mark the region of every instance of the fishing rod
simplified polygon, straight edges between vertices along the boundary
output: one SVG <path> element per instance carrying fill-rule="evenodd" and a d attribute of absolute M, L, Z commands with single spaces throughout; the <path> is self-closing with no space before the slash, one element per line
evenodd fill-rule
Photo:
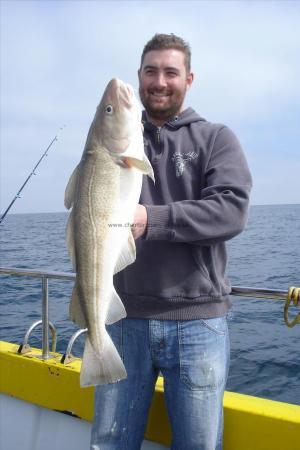
<path fill-rule="evenodd" d="M 47 156 L 47 153 L 55 141 L 57 141 L 57 134 L 52 140 L 40 158 L 23 184 L 13 199 L 0 219 L 0 224 L 1 224 L 7 214 L 17 199 L 20 198 L 20 194 L 28 182 L 32 175 L 36 175 L 35 171 L 45 156 Z M 59 129 L 61 130 L 64 128 L 62 127 Z"/>

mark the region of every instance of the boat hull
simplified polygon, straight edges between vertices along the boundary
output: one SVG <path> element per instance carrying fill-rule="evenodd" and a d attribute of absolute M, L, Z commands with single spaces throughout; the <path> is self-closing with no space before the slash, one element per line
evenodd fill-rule
<path fill-rule="evenodd" d="M 66 413 L 67 420 L 77 421 L 81 419 L 82 431 L 82 436 L 90 433 L 90 423 L 93 417 L 93 407 L 94 387 L 80 389 L 79 378 L 81 359 L 77 358 L 67 366 L 60 363 L 62 355 L 57 353 L 50 355 L 54 357 L 45 361 L 40 358 L 41 350 L 35 349 L 31 352 L 24 355 L 17 354 L 18 345 L 6 342 L 0 340 L 0 380 L 1 402 L 7 402 L 7 396 L 22 400 L 28 404 L 52 410 Z M 300 406 L 225 391 L 224 402 L 224 450 L 297 450 L 300 446 L 299 440 L 300 432 Z M 145 439 L 169 447 L 171 439 L 171 433 L 164 402 L 163 389 L 163 379 L 159 378 L 157 383 L 149 417 Z M 1 447 L 5 450 L 16 448 L 8 445 Z M 6 417 L 1 406 L 2 419 Z M 23 416 L 23 429 L 27 428 L 24 420 Z M 44 449 L 44 447 L 33 447 L 37 450 Z"/>

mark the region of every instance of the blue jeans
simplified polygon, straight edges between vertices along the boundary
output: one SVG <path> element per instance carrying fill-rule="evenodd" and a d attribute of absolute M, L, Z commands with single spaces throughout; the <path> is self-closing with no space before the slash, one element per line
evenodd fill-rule
<path fill-rule="evenodd" d="M 229 341 L 226 317 L 205 320 L 179 321 L 132 319 L 123 319 L 107 328 L 124 362 L 128 377 L 120 382 L 96 387 L 95 394 L 95 409 L 91 440 L 91 450 L 139 450 L 144 437 L 148 413 L 159 371 L 164 376 L 164 391 L 167 408 L 172 430 L 172 450 L 221 450 L 223 429 L 223 395 L 228 373 L 229 357 Z"/>

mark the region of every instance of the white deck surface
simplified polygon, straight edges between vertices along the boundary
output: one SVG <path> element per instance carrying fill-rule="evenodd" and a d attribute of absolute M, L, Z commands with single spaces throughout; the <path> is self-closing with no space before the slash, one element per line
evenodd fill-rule
<path fill-rule="evenodd" d="M 0 393 L 0 449 L 3 450 L 67 450 L 89 450 L 91 423 L 71 416 L 43 408 Z M 143 450 L 166 450 L 167 447 L 145 440 L 141 448 Z"/>

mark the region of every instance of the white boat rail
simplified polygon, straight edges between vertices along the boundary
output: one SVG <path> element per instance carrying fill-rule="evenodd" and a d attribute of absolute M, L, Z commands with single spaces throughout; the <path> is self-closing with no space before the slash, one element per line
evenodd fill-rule
<path fill-rule="evenodd" d="M 27 344 L 30 333 L 38 324 L 42 323 L 42 359 L 50 359 L 49 346 L 49 326 L 52 332 L 52 338 L 56 340 L 56 334 L 53 330 L 54 326 L 49 321 L 49 310 L 48 283 L 49 279 L 69 281 L 75 281 L 76 273 L 40 270 L 34 269 L 28 269 L 9 267 L 0 267 L 0 274 L 4 275 L 27 276 L 41 279 L 42 283 L 42 322 L 38 321 L 30 327 L 25 336 Z M 300 306 L 300 288 L 292 287 L 284 290 L 253 287 L 232 286 L 230 295 L 237 296 L 266 299 L 281 300 L 285 300 L 284 313 L 285 324 L 290 327 L 300 323 L 300 312 L 291 322 L 288 317 L 288 310 L 291 302 L 295 306 Z M 77 337 L 86 331 L 86 329 L 78 331 L 72 336 L 62 362 L 66 363 L 71 356 L 71 349 L 74 342 Z"/>

